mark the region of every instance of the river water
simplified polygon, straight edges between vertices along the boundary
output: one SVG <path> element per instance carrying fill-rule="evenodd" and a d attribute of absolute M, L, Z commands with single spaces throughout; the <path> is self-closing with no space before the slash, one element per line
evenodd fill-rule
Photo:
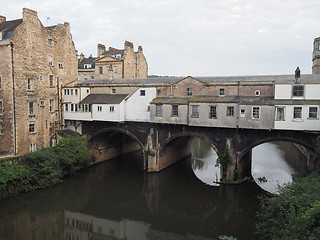
<path fill-rule="evenodd" d="M 138 157 L 142 157 L 140 153 L 131 154 L 121 159 L 117 159 L 103 163 L 75 176 L 68 178 L 62 183 L 48 189 L 27 193 L 0 201 L 0 240 L 104 240 L 108 239 L 123 240 L 165 240 L 169 239 L 196 240 L 219 239 L 220 235 L 232 236 L 245 240 L 255 239 L 254 228 L 259 202 L 258 195 L 265 194 L 264 190 L 254 182 L 230 186 L 217 186 L 212 183 L 220 176 L 215 167 L 215 159 L 216 155 L 213 149 L 199 140 L 195 138 L 193 157 L 187 158 L 170 167 L 158 173 L 148 174 L 128 166 Z M 292 165 L 283 162 L 284 155 L 282 146 L 268 143 L 253 149 L 253 174 L 255 178 L 264 177 L 269 181 L 261 185 L 267 185 L 267 190 L 273 183 L 290 181 L 290 174 L 294 171 Z"/>

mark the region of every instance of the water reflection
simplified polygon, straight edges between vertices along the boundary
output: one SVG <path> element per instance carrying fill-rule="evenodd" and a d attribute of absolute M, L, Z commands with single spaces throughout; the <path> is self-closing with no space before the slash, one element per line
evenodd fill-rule
<path fill-rule="evenodd" d="M 216 182 L 220 182 L 220 167 L 216 166 L 216 162 L 218 157 L 216 152 L 215 151 L 210 145 L 198 138 L 194 138 L 192 144 L 192 168 L 196 176 L 203 182 L 209 185 L 216 186 L 220 185 Z"/>
<path fill-rule="evenodd" d="M 106 239 L 218 239 L 218 235 L 225 235 L 234 236 L 240 239 L 255 239 L 253 233 L 256 219 L 255 215 L 259 202 L 257 195 L 262 193 L 260 188 L 253 183 L 249 183 L 237 186 L 228 186 L 214 187 L 203 184 L 195 177 L 191 167 L 191 157 L 157 174 L 148 174 L 116 164 L 113 167 L 112 162 L 104 163 L 74 177 L 67 179 L 63 183 L 52 188 L 35 192 L 4 200 L 0 202 L 0 240 L 27 240 L 86 239 L 91 240 Z"/>

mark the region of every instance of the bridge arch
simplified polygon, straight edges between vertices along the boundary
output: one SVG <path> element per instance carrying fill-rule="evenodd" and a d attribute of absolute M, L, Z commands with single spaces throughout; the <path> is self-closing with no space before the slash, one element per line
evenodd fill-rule
<path fill-rule="evenodd" d="M 100 162 L 112 159 L 121 156 L 134 152 L 140 151 L 144 149 L 144 147 L 141 141 L 137 136 L 130 132 L 122 128 L 118 127 L 108 127 L 100 130 L 91 135 L 88 141 L 90 154 L 95 160 L 96 162 Z M 142 153 L 141 159 L 136 159 L 136 164 L 139 168 L 144 169 L 143 155 Z"/>

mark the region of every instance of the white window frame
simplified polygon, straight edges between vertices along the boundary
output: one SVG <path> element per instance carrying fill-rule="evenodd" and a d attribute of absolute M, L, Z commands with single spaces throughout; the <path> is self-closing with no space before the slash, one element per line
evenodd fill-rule
<path fill-rule="evenodd" d="M 114 112 L 115 111 L 115 107 L 114 106 L 110 106 L 109 108 L 109 112 Z"/>
<path fill-rule="evenodd" d="M 29 91 L 33 91 L 34 89 L 33 83 L 33 79 L 31 78 L 27 78 L 27 90 Z"/>
<path fill-rule="evenodd" d="M 227 106 L 227 111 L 226 116 L 229 117 L 234 117 L 234 106 Z"/>
<path fill-rule="evenodd" d="M 54 106 L 55 108 L 54 104 L 55 105 L 54 103 L 54 99 L 50 99 L 49 104 L 49 110 L 51 113 L 54 112 Z"/>
<path fill-rule="evenodd" d="M 144 90 L 140 90 L 140 96 L 146 96 L 146 91 Z"/>
<path fill-rule="evenodd" d="M 48 39 L 48 46 L 51 47 L 53 46 L 53 40 L 52 39 Z"/>
<path fill-rule="evenodd" d="M 240 117 L 244 118 L 245 116 L 245 110 L 246 109 L 242 108 L 240 110 Z"/>
<path fill-rule="evenodd" d="M 302 84 L 295 84 L 293 85 L 292 86 L 292 98 L 304 98 L 305 90 L 305 86 Z M 300 90 L 295 89 L 295 87 L 296 87 L 301 87 L 304 89 Z M 301 94 L 302 91 L 302 96 Z M 298 93 L 300 94 L 297 94 Z"/>
<path fill-rule="evenodd" d="M 212 119 L 216 119 L 217 117 L 217 106 L 213 105 L 211 106 L 209 106 L 209 118 Z"/>
<path fill-rule="evenodd" d="M 116 89 L 114 88 L 111 89 L 111 94 L 116 94 Z"/>
<path fill-rule="evenodd" d="M 191 118 L 199 118 L 199 105 L 191 105 Z"/>
<path fill-rule="evenodd" d="M 48 59 L 49 57 L 49 66 L 53 66 L 53 56 L 49 55 Z"/>
<path fill-rule="evenodd" d="M 54 87 L 54 75 L 49 75 L 49 85 L 50 87 Z"/>
<path fill-rule="evenodd" d="M 225 96 L 225 88 L 220 88 L 219 91 L 219 96 Z"/>
<path fill-rule="evenodd" d="M 319 119 L 319 106 L 308 106 L 308 119 L 315 120 Z M 316 117 L 310 117 L 310 112 L 311 114 L 310 109 L 311 108 L 316 108 Z"/>
<path fill-rule="evenodd" d="M 286 107 L 282 106 L 276 106 L 275 119 L 275 121 L 285 121 L 286 117 L 285 112 L 286 114 Z M 283 118 L 278 118 L 278 111 L 279 109 L 283 109 Z"/>
<path fill-rule="evenodd" d="M 36 125 L 35 121 L 31 121 L 33 122 L 29 122 L 29 133 L 36 133 Z"/>
<path fill-rule="evenodd" d="M 97 106 L 97 110 L 98 112 L 102 112 L 102 106 Z"/>
<path fill-rule="evenodd" d="M 260 90 L 255 90 L 255 96 L 260 96 L 261 92 L 260 94 Z"/>
<path fill-rule="evenodd" d="M 29 145 L 29 151 L 31 152 L 35 152 L 37 150 L 36 143 L 35 142 L 31 142 Z"/>
<path fill-rule="evenodd" d="M 251 117 L 253 120 L 260 120 L 261 116 L 261 107 L 259 106 L 252 106 Z"/>
<path fill-rule="evenodd" d="M 172 105 L 171 117 L 178 117 L 179 115 L 179 105 Z"/>
<path fill-rule="evenodd" d="M 162 117 L 162 106 L 163 105 L 159 104 L 154 105 L 156 106 L 155 115 L 157 117 Z"/>
<path fill-rule="evenodd" d="M 39 81 L 43 81 L 43 76 L 41 74 L 39 77 Z"/>
<path fill-rule="evenodd" d="M 3 135 L 4 133 L 3 128 L 3 124 L 4 123 L 0 122 L 0 135 Z"/>
<path fill-rule="evenodd" d="M 63 68 L 63 62 L 61 61 L 59 61 L 59 65 L 58 63 L 59 68 Z"/>
<path fill-rule="evenodd" d="M 33 116 L 34 114 L 35 116 L 34 111 L 34 105 L 35 105 L 33 101 L 29 101 L 29 105 L 28 103 L 29 107 L 28 105 L 29 111 L 29 115 Z"/>
<path fill-rule="evenodd" d="M 302 121 L 303 113 L 303 107 L 301 106 L 294 106 L 293 109 L 293 120 L 296 121 Z M 299 108 L 300 110 L 301 108 L 300 117 L 295 117 L 295 112 L 296 114 L 295 110 Z"/>
<path fill-rule="evenodd" d="M 118 66 L 114 66 L 113 69 L 114 69 L 114 73 L 118 73 Z"/>
<path fill-rule="evenodd" d="M 65 103 L 65 111 L 68 112 L 69 111 L 68 104 L 69 103 Z"/>

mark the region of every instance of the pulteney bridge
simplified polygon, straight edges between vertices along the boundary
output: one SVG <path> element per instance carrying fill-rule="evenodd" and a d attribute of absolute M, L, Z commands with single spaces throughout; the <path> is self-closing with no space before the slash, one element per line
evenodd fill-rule
<path fill-rule="evenodd" d="M 179 160 L 191 154 L 191 143 L 193 138 L 197 137 L 203 140 L 213 147 L 218 153 L 220 149 L 219 146 L 228 146 L 228 151 L 232 160 L 223 174 L 225 179 L 232 182 L 240 181 L 251 177 L 251 164 L 252 148 L 265 142 L 278 141 L 285 141 L 299 144 L 316 154 L 318 133 L 302 131 L 286 130 L 261 130 L 230 128 L 200 127 L 181 125 L 134 122 L 128 122 L 120 123 L 101 121 L 82 121 L 82 133 L 87 135 L 89 140 L 91 156 L 97 161 L 102 161 L 106 160 L 135 151 L 141 150 L 144 156 L 143 161 L 138 164 L 147 172 L 158 172 Z M 311 169 L 319 167 L 319 155 L 314 154 L 315 158 L 310 160 L 307 166 Z"/>

